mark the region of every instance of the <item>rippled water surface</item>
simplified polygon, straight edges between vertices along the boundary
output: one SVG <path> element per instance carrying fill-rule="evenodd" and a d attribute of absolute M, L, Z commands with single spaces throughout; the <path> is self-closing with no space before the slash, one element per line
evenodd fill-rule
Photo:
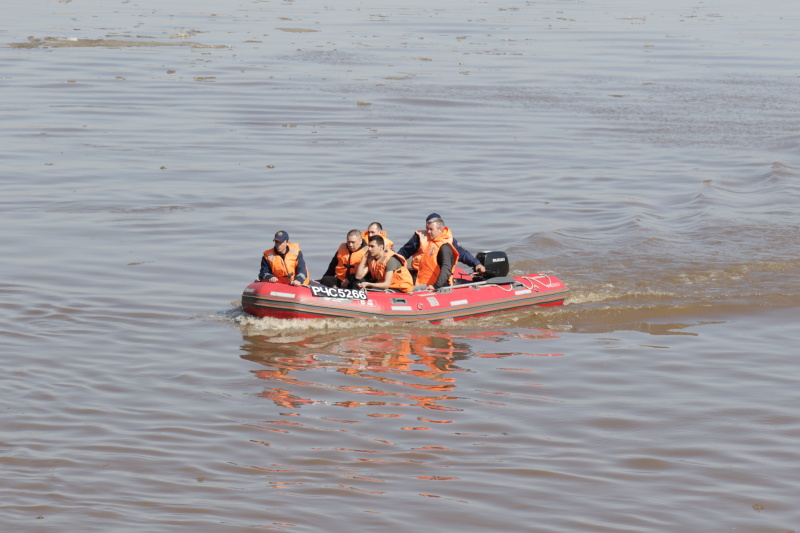
<path fill-rule="evenodd" d="M 799 486 L 793 467 L 800 461 L 800 390 L 796 360 L 800 315 L 800 156 L 800 7 L 792 0 L 757 2 L 501 1 L 384 4 L 246 0 L 236 3 L 56 0 L 0 3 L 0 362 L 0 425 L 0 516 L 4 531 L 404 531 L 635 532 L 736 531 L 782 533 L 800 531 Z M 554 272 L 572 288 L 565 305 L 438 325 L 258 319 L 244 314 L 239 301 L 275 231 L 283 228 L 301 245 L 313 276 L 320 276 L 347 231 L 378 219 L 400 244 L 435 210 L 469 250 L 506 250 L 514 273 Z"/>

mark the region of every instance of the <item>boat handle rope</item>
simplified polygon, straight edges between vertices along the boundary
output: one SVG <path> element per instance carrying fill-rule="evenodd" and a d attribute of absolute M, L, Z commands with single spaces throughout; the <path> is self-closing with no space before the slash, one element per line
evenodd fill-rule
<path fill-rule="evenodd" d="M 530 286 L 526 285 L 525 281 L 521 281 L 522 285 L 527 289 L 531 289 L 535 286 L 535 282 L 530 278 L 526 276 L 521 276 L 521 279 L 530 282 Z"/>
<path fill-rule="evenodd" d="M 539 282 L 545 287 L 549 288 L 553 286 L 552 280 L 549 275 L 545 274 L 541 274 L 531 277 L 525 276 L 521 276 L 525 279 L 530 280 L 533 284 L 534 280 Z M 540 281 L 543 277 L 547 279 L 547 283 Z"/>

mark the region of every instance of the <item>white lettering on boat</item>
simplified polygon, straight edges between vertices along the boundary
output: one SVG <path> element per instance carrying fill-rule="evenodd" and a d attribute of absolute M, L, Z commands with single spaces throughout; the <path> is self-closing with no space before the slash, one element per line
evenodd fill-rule
<path fill-rule="evenodd" d="M 311 286 L 310 288 L 313 296 L 318 297 L 323 297 L 339 299 L 358 300 L 368 300 L 368 295 L 365 289 L 356 290 L 323 286 Z"/>
<path fill-rule="evenodd" d="M 391 306 L 391 310 L 396 311 L 410 311 L 412 310 L 411 306 Z"/>
<path fill-rule="evenodd" d="M 527 290 L 521 290 L 515 291 L 515 295 L 530 294 L 532 291 L 529 289 L 525 289 Z"/>
<path fill-rule="evenodd" d="M 452 306 L 462 305 L 470 303 L 466 299 L 465 300 L 451 301 L 450 304 Z"/>

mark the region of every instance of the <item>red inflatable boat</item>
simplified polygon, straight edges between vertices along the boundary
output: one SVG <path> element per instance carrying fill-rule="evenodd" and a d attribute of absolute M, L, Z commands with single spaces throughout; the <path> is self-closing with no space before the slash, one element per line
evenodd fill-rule
<path fill-rule="evenodd" d="M 242 304 L 244 311 L 258 317 L 271 317 L 284 319 L 303 318 L 313 319 L 326 318 L 362 318 L 404 322 L 425 321 L 436 323 L 446 319 L 460 320 L 535 306 L 555 306 L 562 305 L 569 289 L 556 276 L 540 273 L 513 277 L 499 276 L 475 282 L 469 274 L 457 269 L 455 278 L 458 284 L 435 291 L 422 290 L 409 293 L 343 289 L 312 285 L 297 287 L 279 283 L 253 282 L 243 291 Z"/>

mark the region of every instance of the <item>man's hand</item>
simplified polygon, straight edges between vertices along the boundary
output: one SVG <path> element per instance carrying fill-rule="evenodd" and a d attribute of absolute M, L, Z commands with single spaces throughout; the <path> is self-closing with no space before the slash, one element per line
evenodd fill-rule
<path fill-rule="evenodd" d="M 480 264 L 479 264 L 474 268 L 475 272 L 481 273 L 481 274 L 485 273 L 486 269 L 484 265 Z"/>

